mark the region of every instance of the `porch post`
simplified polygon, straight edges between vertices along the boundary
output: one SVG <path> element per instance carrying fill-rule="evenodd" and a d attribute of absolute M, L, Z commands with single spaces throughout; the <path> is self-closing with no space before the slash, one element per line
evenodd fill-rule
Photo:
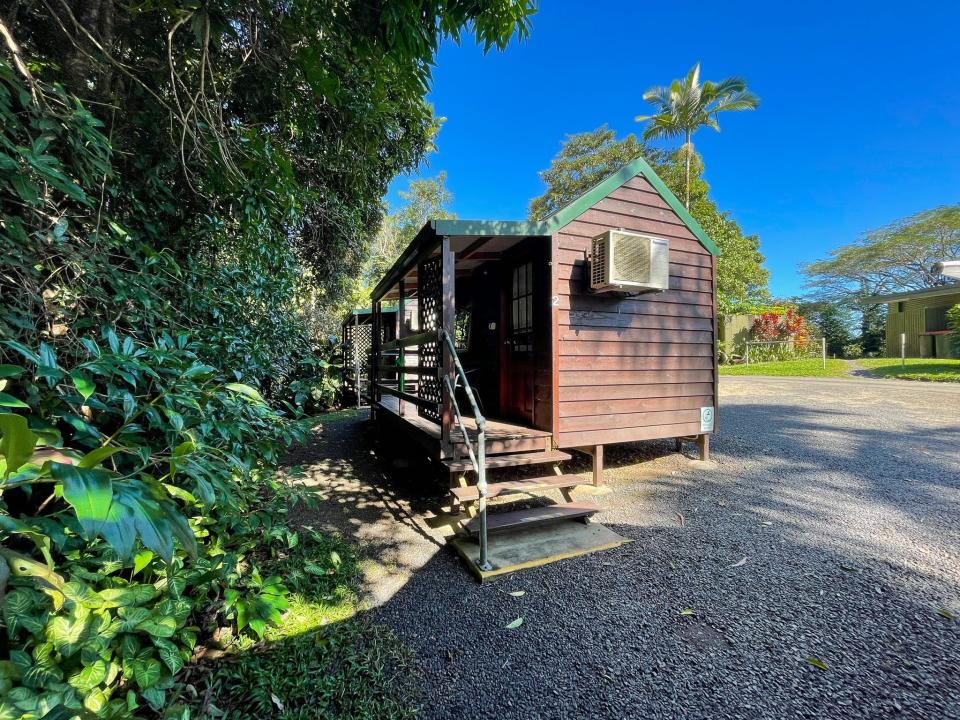
<path fill-rule="evenodd" d="M 372 327 L 370 367 L 368 371 L 369 383 L 368 393 L 371 405 L 371 417 L 375 417 L 375 406 L 380 401 L 379 386 L 380 373 L 379 369 L 381 346 L 381 330 L 380 303 L 377 299 L 372 301 Z"/>
<path fill-rule="evenodd" d="M 441 303 L 441 316 L 437 327 L 443 329 L 451 339 L 455 338 L 455 260 L 449 237 L 443 236 L 440 247 L 442 280 Z M 451 431 L 453 421 L 452 402 L 447 383 L 442 380 L 443 376 L 449 378 L 451 384 L 455 386 L 455 371 L 453 361 L 446 343 L 438 341 L 442 352 L 441 374 L 441 444 L 445 454 L 452 452 Z"/>
<path fill-rule="evenodd" d="M 402 341 L 406 334 L 403 320 L 405 313 L 405 282 L 402 278 L 399 282 L 399 292 L 396 335 L 398 341 Z M 406 364 L 405 358 L 406 354 L 405 349 L 401 342 L 398 342 L 398 358 L 397 363 L 401 370 L 397 372 L 398 386 L 399 393 L 405 392 L 405 375 L 402 369 Z M 399 415 L 404 417 L 405 409 L 405 403 L 401 396 L 398 400 Z"/>
<path fill-rule="evenodd" d="M 354 382 L 353 382 L 356 401 L 356 407 L 359 411 L 362 405 L 361 376 L 361 360 L 357 345 L 357 340 L 359 336 L 359 314 L 354 313 L 353 317 L 354 321 L 354 329 L 353 340 L 351 344 L 352 350 L 351 354 L 352 356 L 351 360 Z M 369 378 L 369 370 L 368 372 L 368 380 Z"/>

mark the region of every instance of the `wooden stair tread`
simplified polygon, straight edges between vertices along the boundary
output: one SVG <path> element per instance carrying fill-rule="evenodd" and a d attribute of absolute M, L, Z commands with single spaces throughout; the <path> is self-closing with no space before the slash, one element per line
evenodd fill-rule
<path fill-rule="evenodd" d="M 550 475 L 542 477 L 518 479 L 500 482 L 488 483 L 488 498 L 496 497 L 501 494 L 516 492 L 530 492 L 538 490 L 568 488 L 587 483 L 577 476 Z M 459 502 L 475 501 L 480 497 L 476 485 L 471 485 L 464 487 L 451 488 L 451 495 Z"/>
<path fill-rule="evenodd" d="M 559 521 L 587 517 L 599 512 L 602 508 L 586 503 L 568 503 L 555 505 L 525 509 L 501 513 L 487 513 L 487 529 L 489 534 L 536 526 Z M 472 536 L 476 536 L 479 532 L 481 518 L 477 517 L 463 524 L 463 528 Z"/>
<path fill-rule="evenodd" d="M 497 468 L 536 464 L 555 463 L 570 459 L 570 455 L 561 451 L 541 451 L 526 453 L 517 453 L 486 456 L 486 468 Z M 452 472 L 461 472 L 474 469 L 469 457 L 458 460 L 444 460 L 443 464 Z"/>

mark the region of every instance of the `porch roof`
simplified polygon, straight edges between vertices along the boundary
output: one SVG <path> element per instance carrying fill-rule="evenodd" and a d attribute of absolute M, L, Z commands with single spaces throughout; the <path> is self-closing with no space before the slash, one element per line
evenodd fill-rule
<path fill-rule="evenodd" d="M 550 237 L 550 232 L 543 232 L 543 223 L 520 221 L 432 220 L 426 223 L 406 249 L 373 290 L 371 296 L 374 301 L 394 300 L 399 294 L 395 289 L 402 278 L 411 283 L 406 293 L 408 298 L 415 295 L 417 265 L 428 257 L 439 253 L 441 238 L 448 237 L 456 258 L 455 263 L 457 272 L 468 273 L 485 262 L 498 258 L 501 253 L 523 240 L 532 237 Z"/>

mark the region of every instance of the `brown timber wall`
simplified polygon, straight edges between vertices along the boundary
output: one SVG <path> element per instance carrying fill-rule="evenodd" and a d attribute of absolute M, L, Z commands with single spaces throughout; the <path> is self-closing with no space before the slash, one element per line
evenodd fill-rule
<path fill-rule="evenodd" d="M 557 315 L 558 416 L 554 423 L 554 435 L 561 448 L 700 434 L 700 407 L 716 405 L 716 364 L 714 351 L 716 332 L 714 257 L 705 249 L 666 202 L 642 176 L 637 175 L 556 233 L 554 265 Z M 608 229 L 620 229 L 660 236 L 670 242 L 670 290 L 627 298 L 621 295 L 589 293 L 586 260 L 592 238 Z"/>

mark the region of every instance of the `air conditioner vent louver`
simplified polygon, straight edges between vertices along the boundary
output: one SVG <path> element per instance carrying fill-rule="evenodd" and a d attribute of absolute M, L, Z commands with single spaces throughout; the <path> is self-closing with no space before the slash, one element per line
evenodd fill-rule
<path fill-rule="evenodd" d="M 618 230 L 609 230 L 593 238 L 590 272 L 591 289 L 595 291 L 645 292 L 666 290 L 669 286 L 669 243 L 665 239 Z"/>

